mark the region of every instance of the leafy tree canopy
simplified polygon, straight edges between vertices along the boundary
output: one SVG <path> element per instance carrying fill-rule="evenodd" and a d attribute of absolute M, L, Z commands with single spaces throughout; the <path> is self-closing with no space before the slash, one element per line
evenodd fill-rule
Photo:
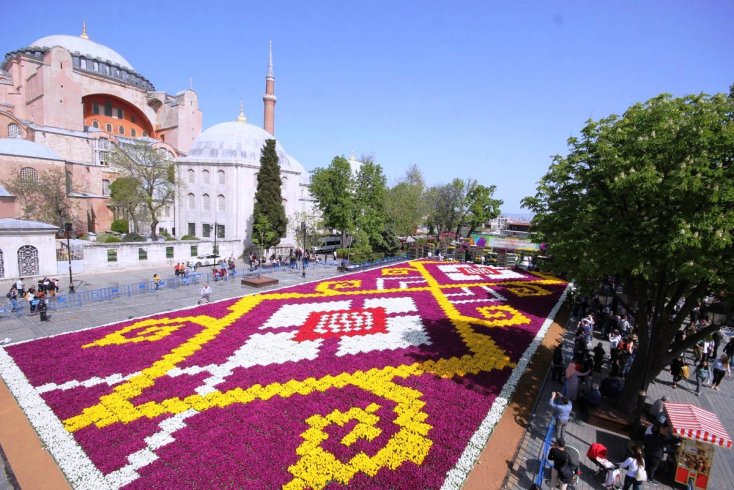
<path fill-rule="evenodd" d="M 169 153 L 161 148 L 156 148 L 144 140 L 116 147 L 111 154 L 111 162 L 113 167 L 121 171 L 121 175 L 130 179 L 118 185 L 117 190 L 117 198 L 124 202 L 129 202 L 140 197 L 143 211 L 141 216 L 140 207 L 131 208 L 134 213 L 131 217 L 135 220 L 149 220 L 151 237 L 155 240 L 157 236 L 157 227 L 163 208 L 173 202 L 178 185 L 175 176 L 175 166 Z"/>
<path fill-rule="evenodd" d="M 381 166 L 376 164 L 371 156 L 363 157 L 361 166 L 354 180 L 353 191 L 353 207 L 355 214 L 354 219 L 355 227 L 366 234 L 369 246 L 372 250 L 379 251 L 384 249 L 383 237 L 382 233 L 385 228 L 386 217 L 385 202 L 387 190 L 385 177 Z"/>
<path fill-rule="evenodd" d="M 343 156 L 336 156 L 328 167 L 314 170 L 311 180 L 311 193 L 316 200 L 324 220 L 324 225 L 328 228 L 338 230 L 342 233 L 342 247 L 344 243 L 344 235 L 353 229 L 354 205 L 352 197 L 352 187 L 351 168 L 348 161 Z"/>
<path fill-rule="evenodd" d="M 401 236 L 413 235 L 421 224 L 429 209 L 424 195 L 425 191 L 425 185 L 423 177 L 417 165 L 412 165 L 401 180 L 387 192 L 385 205 L 388 223 L 393 232 Z"/>
<path fill-rule="evenodd" d="M 713 326 L 669 349 L 676 332 L 696 302 L 709 291 L 724 288 L 731 290 L 734 258 L 734 100 L 726 95 L 694 95 L 677 98 L 664 94 L 629 108 L 622 116 L 612 115 L 598 121 L 588 121 L 578 137 L 569 138 L 569 155 L 554 157 L 549 171 L 539 182 L 536 196 L 525 198 L 523 205 L 535 213 L 533 229 L 540 241 L 548 243 L 554 260 L 550 265 L 557 272 L 565 272 L 590 291 L 603 276 L 615 275 L 621 278 L 629 304 L 638 306 L 636 319 L 640 341 L 639 351 L 625 396 L 627 402 L 678 353 L 713 331 Z M 676 314 L 673 307 L 680 298 L 686 301 L 683 309 Z"/>
<path fill-rule="evenodd" d="M 78 207 L 67 194 L 66 183 L 66 175 L 64 170 L 56 168 L 39 171 L 36 179 L 22 178 L 19 172 L 3 183 L 8 191 L 19 198 L 22 206 L 25 218 L 53 224 L 63 229 L 65 223 L 77 220 Z M 87 228 L 79 226 L 81 222 L 77 222 L 74 227 L 78 230 Z"/>

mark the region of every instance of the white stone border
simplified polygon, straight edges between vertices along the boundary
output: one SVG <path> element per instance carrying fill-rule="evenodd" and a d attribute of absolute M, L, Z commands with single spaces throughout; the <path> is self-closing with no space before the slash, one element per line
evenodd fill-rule
<path fill-rule="evenodd" d="M 88 457 L 45 402 L 31 385 L 26 377 L 3 347 L 0 351 L 0 373 L 8 387 L 36 431 L 45 449 L 49 451 L 73 488 L 94 490 L 110 488 L 102 474 Z"/>
<path fill-rule="evenodd" d="M 477 462 L 495 427 L 500 420 L 521 377 L 525 372 L 530 361 L 554 320 L 557 313 L 566 298 L 570 286 L 570 282 L 551 311 L 538 332 L 517 363 L 510 376 L 492 405 L 488 413 L 470 440 L 462 454 L 453 468 L 447 472 L 446 478 L 442 486 L 442 490 L 455 489 L 460 489 Z"/>

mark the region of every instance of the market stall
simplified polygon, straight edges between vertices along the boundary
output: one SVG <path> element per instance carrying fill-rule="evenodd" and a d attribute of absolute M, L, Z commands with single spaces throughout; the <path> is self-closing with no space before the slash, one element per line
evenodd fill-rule
<path fill-rule="evenodd" d="M 686 484 L 690 481 L 695 489 L 707 489 L 716 446 L 732 449 L 732 440 L 716 415 L 699 407 L 688 404 L 665 402 L 665 411 L 674 435 L 681 437 L 682 441 L 676 453 L 676 465 L 674 477 L 675 482 Z"/>

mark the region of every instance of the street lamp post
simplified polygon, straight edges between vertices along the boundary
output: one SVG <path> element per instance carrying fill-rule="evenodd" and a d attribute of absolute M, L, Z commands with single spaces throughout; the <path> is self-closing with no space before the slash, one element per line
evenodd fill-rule
<path fill-rule="evenodd" d="M 306 224 L 304 220 L 301 224 L 301 230 L 303 234 L 303 244 L 302 267 L 302 277 L 305 278 L 306 276 L 306 271 L 305 266 L 306 262 L 305 260 L 307 251 L 306 240 Z"/>
<path fill-rule="evenodd" d="M 67 242 L 68 261 L 69 275 L 69 293 L 75 293 L 75 288 L 73 283 L 72 268 L 72 252 L 70 246 L 70 234 L 72 230 L 72 223 L 65 223 L 65 231 Z"/>

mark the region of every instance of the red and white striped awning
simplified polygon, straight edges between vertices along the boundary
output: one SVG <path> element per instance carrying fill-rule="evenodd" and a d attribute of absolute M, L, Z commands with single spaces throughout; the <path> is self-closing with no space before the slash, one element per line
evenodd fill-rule
<path fill-rule="evenodd" d="M 728 448 L 732 448 L 732 440 L 716 415 L 713 413 L 689 404 L 665 402 L 665 408 L 674 433 L 680 436 Z"/>

